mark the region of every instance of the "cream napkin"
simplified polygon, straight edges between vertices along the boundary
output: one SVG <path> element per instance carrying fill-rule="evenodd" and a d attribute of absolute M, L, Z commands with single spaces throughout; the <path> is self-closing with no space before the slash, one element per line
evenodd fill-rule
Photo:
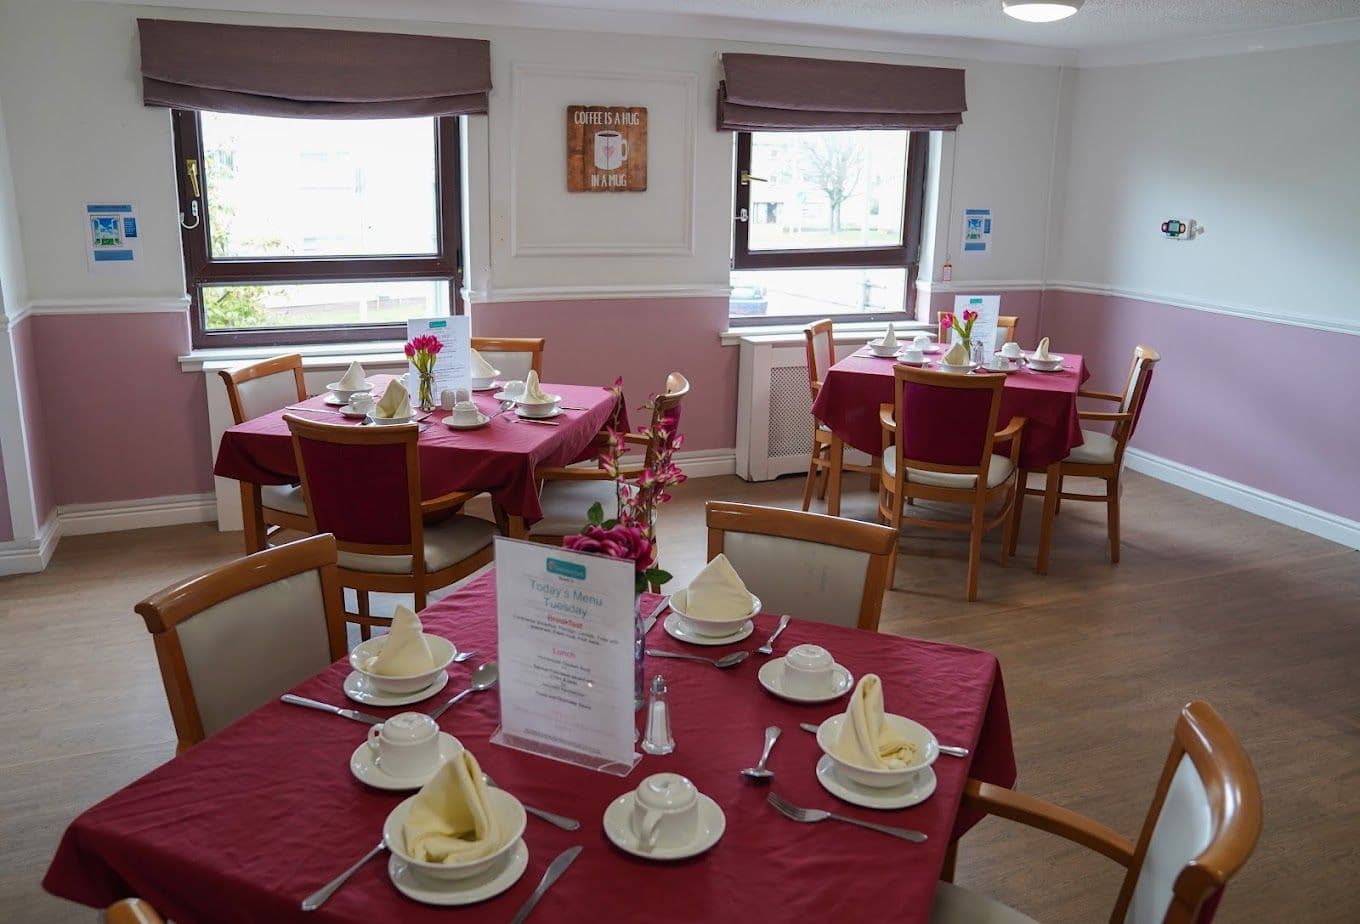
<path fill-rule="evenodd" d="M 386 419 L 411 417 L 412 413 L 408 390 L 399 378 L 390 381 L 382 397 L 374 409 L 373 416 Z"/>
<path fill-rule="evenodd" d="M 471 376 L 475 378 L 492 378 L 499 375 L 499 371 L 492 366 L 485 359 L 477 350 L 471 349 Z"/>
<path fill-rule="evenodd" d="M 541 387 L 537 371 L 530 370 L 525 381 L 525 389 L 521 401 L 530 404 L 544 404 L 551 403 L 553 399 L 546 394 Z"/>
<path fill-rule="evenodd" d="M 420 619 L 411 609 L 399 604 L 394 615 L 390 631 L 379 653 L 369 659 L 364 668 L 367 672 L 387 676 L 405 677 L 433 670 L 435 665 L 434 657 L 424 636 Z"/>
<path fill-rule="evenodd" d="M 849 703 L 840 735 L 832 747 L 833 755 L 853 765 L 878 769 L 890 769 L 910 766 L 918 758 L 915 744 L 892 733 L 885 722 L 881 680 L 876 674 L 865 674 L 860 679 Z"/>
<path fill-rule="evenodd" d="M 343 377 L 337 383 L 341 390 L 352 391 L 363 389 L 367 387 L 366 373 L 358 361 L 352 361 Z"/>
<path fill-rule="evenodd" d="M 750 593 L 724 554 L 720 553 L 704 567 L 689 584 L 686 593 L 685 612 L 699 618 L 709 620 L 734 620 L 744 618 L 751 612 L 752 602 Z"/>
<path fill-rule="evenodd" d="M 435 775 L 419 792 L 412 803 L 403 825 L 403 834 L 407 853 L 418 861 L 451 865 L 468 862 L 490 855 L 502 846 L 504 835 L 488 803 L 487 791 L 478 762 L 466 749 L 442 765 Z"/>
<path fill-rule="evenodd" d="M 887 349 L 896 349 L 899 344 L 896 337 L 893 324 L 890 322 L 881 343 L 882 348 Z"/>
<path fill-rule="evenodd" d="M 960 366 L 966 365 L 970 362 L 968 349 L 962 341 L 956 341 L 944 357 L 944 362 L 949 365 Z"/>
<path fill-rule="evenodd" d="M 1045 360 L 1050 358 L 1049 349 L 1049 338 L 1045 337 L 1039 343 L 1034 354 L 1034 358 Z"/>

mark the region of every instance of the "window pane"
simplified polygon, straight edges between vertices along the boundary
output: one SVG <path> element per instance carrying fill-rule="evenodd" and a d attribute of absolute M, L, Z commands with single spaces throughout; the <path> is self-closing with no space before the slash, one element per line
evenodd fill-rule
<path fill-rule="evenodd" d="M 203 286 L 201 290 L 207 330 L 223 330 L 274 327 L 324 326 L 403 322 L 409 318 L 447 315 L 449 287 L 446 281 L 421 280 L 349 283 Z"/>
<path fill-rule="evenodd" d="M 792 132 L 752 133 L 751 175 L 767 180 L 750 182 L 749 251 L 803 249 L 853 248 L 902 245 L 904 200 L 908 131 L 855 131 L 851 132 Z"/>
<path fill-rule="evenodd" d="M 905 311 L 906 270 L 901 268 L 875 268 L 871 269 L 818 269 L 743 271 L 731 273 L 730 315 L 734 317 L 878 314 Z"/>
<path fill-rule="evenodd" d="M 434 119 L 356 120 L 291 119 L 202 112 L 201 129 L 212 256 L 218 258 L 307 257 L 434 254 L 437 250 L 437 156 Z"/>

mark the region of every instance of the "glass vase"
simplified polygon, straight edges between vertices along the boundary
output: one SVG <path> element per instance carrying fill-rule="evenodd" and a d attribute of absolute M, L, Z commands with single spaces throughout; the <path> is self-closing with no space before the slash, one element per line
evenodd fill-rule
<path fill-rule="evenodd" d="M 970 360 L 975 365 L 980 366 L 984 365 L 986 359 L 984 341 L 980 339 L 971 339 L 968 344 L 969 348 Z"/>
<path fill-rule="evenodd" d="M 433 371 L 419 373 L 418 384 L 418 406 L 421 411 L 432 411 L 435 407 L 434 384 Z"/>
<path fill-rule="evenodd" d="M 643 605 L 643 595 L 639 594 L 635 598 L 635 635 L 634 652 L 635 668 L 634 672 L 635 686 L 635 711 L 641 710 L 646 701 L 645 676 L 645 622 L 646 616 Z"/>

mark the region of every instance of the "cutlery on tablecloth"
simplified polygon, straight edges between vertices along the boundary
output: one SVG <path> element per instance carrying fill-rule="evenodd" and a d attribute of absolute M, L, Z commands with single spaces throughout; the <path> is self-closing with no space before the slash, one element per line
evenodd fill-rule
<path fill-rule="evenodd" d="M 476 656 L 477 651 L 473 650 L 474 651 L 461 651 L 453 657 L 453 662 L 458 663 L 464 662 L 469 660 Z"/>
<path fill-rule="evenodd" d="M 521 802 L 522 806 L 526 812 L 567 831 L 577 831 L 581 825 L 579 821 L 530 806 Z M 494 788 L 502 788 L 483 770 L 483 778 L 487 786 Z"/>
<path fill-rule="evenodd" d="M 551 420 L 517 416 L 511 418 L 512 422 L 521 423 L 533 423 L 551 426 L 559 426 L 559 422 Z"/>
<path fill-rule="evenodd" d="M 542 879 L 529 898 L 512 919 L 511 924 L 524 924 L 539 901 L 547 891 L 567 869 L 582 851 L 583 847 L 578 845 L 568 849 L 557 856 L 548 867 Z"/>
<path fill-rule="evenodd" d="M 766 799 L 778 812 L 794 821 L 804 823 L 815 823 L 827 820 L 834 820 L 875 831 L 915 843 L 927 841 L 927 835 L 919 831 L 883 825 L 833 813 L 823 810 L 799 807 L 794 805 L 771 791 Z"/>
<path fill-rule="evenodd" d="M 282 702 L 330 713 L 349 719 L 372 725 L 380 724 L 384 719 L 371 714 L 352 709 L 339 707 L 319 701 L 291 694 L 285 694 L 280 697 Z"/>
<path fill-rule="evenodd" d="M 652 649 L 646 649 L 647 656 L 697 661 L 708 664 L 719 669 L 725 669 L 734 667 L 745 661 L 750 655 L 750 651 L 741 651 L 733 652 L 718 658 L 711 658 L 702 656 Z"/>
<path fill-rule="evenodd" d="M 779 726 L 769 726 L 765 731 L 764 746 L 758 763 L 753 767 L 743 769 L 739 772 L 744 776 L 756 782 L 767 783 L 773 778 L 773 772 L 767 769 L 766 765 L 774 745 L 782 732 Z"/>
<path fill-rule="evenodd" d="M 755 650 L 762 655 L 773 655 L 773 644 L 780 634 L 785 630 L 788 625 L 790 620 L 790 616 L 786 614 L 781 617 L 777 627 L 764 644 Z"/>
<path fill-rule="evenodd" d="M 304 899 L 301 904 L 301 910 L 306 911 L 315 911 L 327 900 L 355 873 L 366 863 L 385 849 L 385 844 L 380 842 L 354 864 L 316 892 Z"/>
<path fill-rule="evenodd" d="M 439 708 L 430 714 L 431 718 L 437 720 L 451 707 L 474 692 L 481 692 L 494 687 L 498 680 L 498 664 L 494 660 L 478 665 L 472 674 L 469 687 L 455 696 Z"/>
<path fill-rule="evenodd" d="M 326 408 L 321 408 L 306 406 L 296 405 L 283 408 L 283 410 L 290 411 L 296 411 L 343 416 L 340 411 Z"/>
<path fill-rule="evenodd" d="M 961 758 L 969 756 L 970 752 L 968 748 L 940 744 L 938 747 L 941 754 Z M 800 728 L 814 735 L 818 733 L 819 727 L 816 723 L 800 723 Z"/>
<path fill-rule="evenodd" d="M 643 624 L 643 636 L 647 635 L 658 619 L 660 615 L 670 604 L 671 596 L 668 594 L 661 598 L 657 606 L 650 615 L 644 617 Z"/>

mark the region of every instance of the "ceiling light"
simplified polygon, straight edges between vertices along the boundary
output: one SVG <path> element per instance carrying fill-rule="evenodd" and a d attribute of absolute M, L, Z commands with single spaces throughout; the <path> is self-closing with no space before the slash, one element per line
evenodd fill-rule
<path fill-rule="evenodd" d="M 1003 11 L 1012 17 L 1027 22 L 1044 23 L 1057 21 L 1075 14 L 1082 5 L 1083 0 L 1002 0 Z"/>

